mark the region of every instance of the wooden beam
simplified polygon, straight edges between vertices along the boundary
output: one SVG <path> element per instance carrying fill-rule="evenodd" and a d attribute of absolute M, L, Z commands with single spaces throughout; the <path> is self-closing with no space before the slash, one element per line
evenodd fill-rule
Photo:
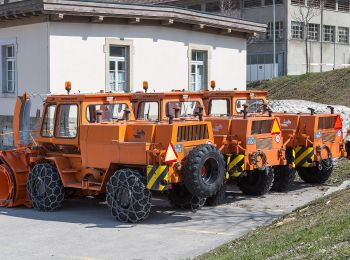
<path fill-rule="evenodd" d="M 167 19 L 169 20 L 165 20 L 161 21 L 161 25 L 167 26 L 172 25 L 174 24 L 174 20 L 172 19 Z"/>
<path fill-rule="evenodd" d="M 205 26 L 204 24 L 195 24 L 197 25 L 193 25 L 192 28 L 194 30 L 203 30 Z"/>
<path fill-rule="evenodd" d="M 130 18 L 129 20 L 128 18 L 128 23 L 131 24 L 141 23 L 140 22 L 140 18 Z"/>
<path fill-rule="evenodd" d="M 98 23 L 103 22 L 104 18 L 104 16 L 94 16 L 91 18 L 91 22 Z"/>
<path fill-rule="evenodd" d="M 60 13 L 58 14 L 53 14 L 50 16 L 51 20 L 56 21 L 58 21 L 63 20 L 64 16 L 64 14 Z"/>

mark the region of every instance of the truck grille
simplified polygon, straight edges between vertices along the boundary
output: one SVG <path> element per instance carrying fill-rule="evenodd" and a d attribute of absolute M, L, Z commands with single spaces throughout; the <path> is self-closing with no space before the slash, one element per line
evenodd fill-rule
<path fill-rule="evenodd" d="M 322 133 L 322 136 L 323 142 L 334 142 L 335 138 L 335 133 Z"/>
<path fill-rule="evenodd" d="M 266 149 L 271 149 L 272 147 L 272 139 L 270 138 L 267 138 L 263 139 L 257 139 L 256 144 L 257 149 L 261 150 Z"/>
<path fill-rule="evenodd" d="M 178 142 L 189 141 L 193 141 L 197 140 L 208 139 L 209 137 L 208 130 L 208 126 L 205 124 L 201 124 L 203 125 L 198 125 L 180 126 L 178 127 L 177 140 Z"/>

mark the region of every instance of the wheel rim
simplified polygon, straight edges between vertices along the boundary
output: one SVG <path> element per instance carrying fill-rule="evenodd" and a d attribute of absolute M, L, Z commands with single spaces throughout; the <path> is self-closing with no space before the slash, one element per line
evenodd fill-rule
<path fill-rule="evenodd" d="M 211 158 L 210 158 L 206 160 L 200 170 L 202 180 L 207 184 L 211 184 L 214 183 L 218 174 L 218 171 L 219 167 L 218 163 L 215 159 Z"/>
<path fill-rule="evenodd" d="M 120 187 L 122 188 L 118 189 L 116 196 L 116 200 L 119 205 L 123 208 L 125 209 L 128 208 L 131 202 L 131 194 L 130 190 L 125 187 Z"/>

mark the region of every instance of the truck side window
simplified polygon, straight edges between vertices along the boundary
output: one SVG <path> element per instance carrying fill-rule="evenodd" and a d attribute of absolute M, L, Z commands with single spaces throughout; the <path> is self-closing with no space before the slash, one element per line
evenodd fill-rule
<path fill-rule="evenodd" d="M 227 116 L 229 115 L 229 111 L 228 100 L 226 99 L 214 99 L 210 100 L 210 108 L 209 115 L 220 116 Z"/>
<path fill-rule="evenodd" d="M 57 117 L 56 122 L 56 137 L 63 138 L 74 138 L 77 136 L 78 120 L 78 106 L 74 104 L 65 104 L 59 106 L 58 109 Z"/>
<path fill-rule="evenodd" d="M 44 137 L 53 137 L 54 129 L 54 121 L 56 105 L 47 105 L 45 113 L 43 123 L 41 131 L 41 135 Z"/>
<path fill-rule="evenodd" d="M 158 110 L 159 112 L 158 102 L 141 102 L 138 109 L 138 117 L 136 118 L 140 119 L 152 121 L 155 121 L 159 119 L 159 115 Z"/>

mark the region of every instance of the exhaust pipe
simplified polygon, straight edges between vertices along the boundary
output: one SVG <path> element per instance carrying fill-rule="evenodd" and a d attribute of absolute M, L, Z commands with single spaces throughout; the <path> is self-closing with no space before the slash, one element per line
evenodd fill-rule
<path fill-rule="evenodd" d="M 174 109 L 175 118 L 178 119 L 180 116 L 180 107 L 176 106 Z"/>
<path fill-rule="evenodd" d="M 248 110 L 248 106 L 249 105 L 245 104 L 243 106 L 243 119 L 247 119 L 247 115 L 248 113 L 247 108 Z"/>
<path fill-rule="evenodd" d="M 203 107 L 199 106 L 201 107 L 198 107 L 198 113 L 199 121 L 203 121 Z"/>
<path fill-rule="evenodd" d="M 332 106 L 327 106 L 328 109 L 330 109 L 330 113 L 333 114 L 334 114 L 334 107 Z"/>
<path fill-rule="evenodd" d="M 306 109 L 310 110 L 310 114 L 313 115 L 315 114 L 315 109 L 309 107 Z"/>
<path fill-rule="evenodd" d="M 130 116 L 131 110 L 128 108 L 127 108 L 123 111 L 125 111 L 125 119 L 126 121 L 130 121 Z"/>

